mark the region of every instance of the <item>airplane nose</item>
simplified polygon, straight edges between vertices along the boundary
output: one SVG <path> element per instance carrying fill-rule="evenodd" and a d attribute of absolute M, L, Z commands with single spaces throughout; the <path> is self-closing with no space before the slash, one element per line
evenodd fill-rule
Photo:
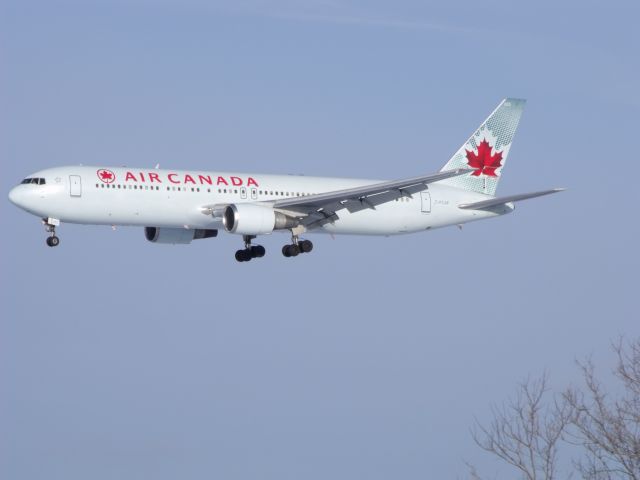
<path fill-rule="evenodd" d="M 20 195 L 18 189 L 18 187 L 13 187 L 9 193 L 9 200 L 14 204 L 18 206 L 19 206 L 19 199 Z"/>

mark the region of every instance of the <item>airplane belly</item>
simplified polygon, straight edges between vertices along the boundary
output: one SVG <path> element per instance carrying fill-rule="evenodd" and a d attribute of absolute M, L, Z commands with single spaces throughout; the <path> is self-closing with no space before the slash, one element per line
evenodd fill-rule
<path fill-rule="evenodd" d="M 326 232 L 338 234 L 369 235 L 392 235 L 418 232 L 452 225 L 465 223 L 496 215 L 490 212 L 472 211 L 465 211 L 456 207 L 457 203 L 444 204 L 435 202 L 427 208 L 421 201 L 419 195 L 412 198 L 391 202 L 377 206 L 375 209 L 366 209 L 351 213 L 345 209 L 338 212 L 339 219 L 332 224 L 327 224 L 322 227 Z"/>
<path fill-rule="evenodd" d="M 219 228 L 221 223 L 209 215 L 204 215 L 199 208 L 187 199 L 164 196 L 160 198 L 144 198 L 149 193 L 113 192 L 107 200 L 100 195 L 87 195 L 80 198 L 69 198 L 60 204 L 55 206 L 48 215 L 69 223 L 80 223 L 104 225 L 145 226 L 172 227 L 181 228 L 186 225 L 193 228 Z"/>
<path fill-rule="evenodd" d="M 433 219 L 422 215 L 417 205 L 409 198 L 406 202 L 391 202 L 378 206 L 374 209 L 367 209 L 354 212 L 343 210 L 338 212 L 339 219 L 334 224 L 328 224 L 323 227 L 327 232 L 338 234 L 373 235 L 389 235 L 415 232 L 430 228 Z"/>

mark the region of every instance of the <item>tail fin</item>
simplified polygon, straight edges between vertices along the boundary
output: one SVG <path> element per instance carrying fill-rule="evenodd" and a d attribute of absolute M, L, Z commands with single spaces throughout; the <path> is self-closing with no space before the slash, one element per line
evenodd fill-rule
<path fill-rule="evenodd" d="M 440 171 L 462 168 L 471 168 L 476 170 L 468 175 L 442 180 L 440 183 L 471 191 L 487 194 L 494 195 L 512 143 L 514 135 L 526 102 L 522 99 L 507 98 L 503 100 L 467 141 L 444 166 Z"/>

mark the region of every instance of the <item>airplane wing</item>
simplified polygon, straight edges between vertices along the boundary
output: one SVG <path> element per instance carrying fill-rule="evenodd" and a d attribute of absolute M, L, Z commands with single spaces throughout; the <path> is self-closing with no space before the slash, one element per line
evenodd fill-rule
<path fill-rule="evenodd" d="M 352 213 L 364 209 L 374 209 L 378 205 L 425 190 L 428 184 L 445 179 L 470 173 L 473 169 L 460 168 L 433 174 L 391 181 L 387 181 L 355 188 L 339 190 L 313 195 L 283 199 L 272 202 L 274 209 L 291 216 L 303 217 L 302 224 L 309 228 L 314 228 L 326 223 L 335 221 L 338 217 L 337 212 L 342 209 L 346 209 Z"/>
<path fill-rule="evenodd" d="M 374 209 L 378 205 L 425 190 L 428 184 L 449 178 L 467 174 L 474 171 L 473 169 L 459 168 L 438 173 L 391 181 L 387 181 L 348 189 L 338 190 L 324 193 L 262 202 L 257 203 L 271 206 L 276 210 L 289 216 L 300 218 L 305 228 L 314 228 L 338 219 L 337 211 L 344 209 L 353 212 L 369 208 Z M 221 218 L 228 204 L 217 204 L 213 205 L 206 205 L 201 208 L 203 214 Z"/>
<path fill-rule="evenodd" d="M 506 203 L 519 201 L 542 196 L 563 191 L 565 188 L 555 188 L 555 189 L 515 195 L 492 198 L 487 200 L 466 204 L 460 204 L 458 207 L 462 209 L 468 209 L 479 210 L 501 205 Z"/>

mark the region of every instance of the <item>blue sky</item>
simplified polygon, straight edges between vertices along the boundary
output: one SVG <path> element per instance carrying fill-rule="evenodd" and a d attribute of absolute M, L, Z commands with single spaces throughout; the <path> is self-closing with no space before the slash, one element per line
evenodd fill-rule
<path fill-rule="evenodd" d="M 640 94 L 637 88 L 640 7 L 635 2 L 479 2 L 245 1 L 68 1 L 4 1 L 0 7 L 0 138 L 3 193 L 30 173 L 53 165 L 88 164 L 309 174 L 395 179 L 438 170 L 504 96 L 525 97 L 529 101 L 498 190 L 503 195 L 563 185 L 568 192 L 523 203 L 512 216 L 466 226 L 395 238 L 317 237 L 313 254 L 287 260 L 278 253 L 286 235 L 265 237 L 266 258 L 240 265 L 232 257 L 241 240 L 229 235 L 175 247 L 148 244 L 141 229 L 62 225 L 60 248 L 48 249 L 40 220 L 0 201 L 4 224 L 0 262 L 0 477 L 33 479 L 192 478 L 462 478 L 466 459 L 497 478 L 511 478 L 509 472 L 476 450 L 468 432 L 474 418 L 488 419 L 490 404 L 504 399 L 524 376 L 549 370 L 554 389 L 578 380 L 573 359 L 592 354 L 604 376 L 613 365 L 608 343 L 620 334 L 635 337 L 640 333 L 635 301 L 639 263 L 635 175 Z"/>

